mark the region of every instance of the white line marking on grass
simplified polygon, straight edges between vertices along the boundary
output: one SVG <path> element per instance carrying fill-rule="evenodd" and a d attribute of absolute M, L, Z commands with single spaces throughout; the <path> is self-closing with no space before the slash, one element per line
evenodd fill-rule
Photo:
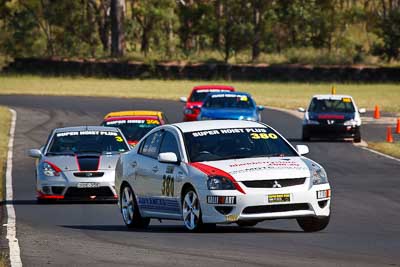
<path fill-rule="evenodd" d="M 10 254 L 10 261 L 11 267 L 17 267 L 22 266 L 22 263 L 20 255 L 20 248 L 18 240 L 16 236 L 16 215 L 14 207 L 12 203 L 13 200 L 12 175 L 12 166 L 13 150 L 15 127 L 17 115 L 16 110 L 10 109 L 12 116 L 10 129 L 9 136 L 8 148 L 6 168 L 6 201 L 11 202 L 10 204 L 6 204 L 7 208 L 7 234 L 6 238 L 8 239 Z"/>

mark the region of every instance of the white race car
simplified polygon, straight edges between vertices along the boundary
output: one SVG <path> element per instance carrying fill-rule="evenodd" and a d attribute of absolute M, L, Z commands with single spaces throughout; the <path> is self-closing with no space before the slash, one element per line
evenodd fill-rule
<path fill-rule="evenodd" d="M 331 191 L 325 170 L 319 164 L 301 155 L 308 153 L 308 146 L 298 145 L 297 150 L 275 130 L 264 124 L 256 122 L 231 120 L 222 121 L 207 121 L 187 122 L 157 127 L 147 134 L 131 152 L 123 154 L 117 164 L 115 185 L 119 198 L 119 205 L 125 224 L 129 227 L 148 227 L 151 218 L 182 220 L 187 229 L 192 231 L 222 223 L 236 223 L 240 226 L 253 226 L 262 221 L 270 219 L 295 218 L 304 231 L 320 231 L 329 224 Z"/>

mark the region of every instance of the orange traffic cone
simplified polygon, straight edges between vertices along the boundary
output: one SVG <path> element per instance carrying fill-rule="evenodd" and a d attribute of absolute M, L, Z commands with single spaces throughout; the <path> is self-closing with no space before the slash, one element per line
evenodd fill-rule
<path fill-rule="evenodd" d="M 393 141 L 392 130 L 390 126 L 388 126 L 387 129 L 387 134 L 386 141 L 389 143 L 393 143 Z"/>
<path fill-rule="evenodd" d="M 398 134 L 400 134 L 400 118 L 397 119 L 397 124 L 395 133 Z"/>
<path fill-rule="evenodd" d="M 380 117 L 380 113 L 378 105 L 376 105 L 375 108 L 374 115 L 374 119 L 379 119 Z"/>

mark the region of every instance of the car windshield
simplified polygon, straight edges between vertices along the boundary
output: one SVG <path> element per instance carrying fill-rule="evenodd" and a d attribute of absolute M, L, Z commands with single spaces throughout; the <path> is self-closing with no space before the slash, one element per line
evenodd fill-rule
<path fill-rule="evenodd" d="M 193 92 L 189 100 L 189 102 L 203 102 L 207 95 L 211 92 L 221 92 L 228 91 L 230 90 L 216 89 L 202 89 L 194 91 Z"/>
<path fill-rule="evenodd" d="M 351 98 L 333 99 L 321 99 L 313 98 L 310 105 L 309 110 L 310 112 L 321 113 L 354 113 L 355 109 L 353 104 L 351 100 Z"/>
<path fill-rule="evenodd" d="M 158 119 L 154 118 L 152 119 L 139 119 L 121 120 L 117 120 L 107 121 L 102 124 L 106 126 L 116 127 L 120 129 L 128 141 L 138 141 L 152 129 L 160 125 L 160 121 Z"/>
<path fill-rule="evenodd" d="M 213 94 L 206 99 L 203 105 L 204 107 L 209 108 L 233 108 L 246 109 L 250 109 L 254 108 L 254 103 L 252 102 L 250 97 L 246 95 L 226 94 Z"/>
<path fill-rule="evenodd" d="M 59 132 L 55 134 L 48 149 L 47 154 L 50 155 L 73 155 L 81 153 L 100 153 L 123 152 L 130 150 L 122 137 L 119 132 L 111 131 L 83 130 L 84 131 L 79 131 Z"/>
<path fill-rule="evenodd" d="M 276 132 L 269 128 L 231 128 L 227 129 L 219 129 L 184 133 L 185 141 L 189 156 L 191 162 L 212 161 L 230 159 L 257 157 L 282 157 L 297 156 L 296 152 L 289 146 L 287 142 L 282 139 Z"/>

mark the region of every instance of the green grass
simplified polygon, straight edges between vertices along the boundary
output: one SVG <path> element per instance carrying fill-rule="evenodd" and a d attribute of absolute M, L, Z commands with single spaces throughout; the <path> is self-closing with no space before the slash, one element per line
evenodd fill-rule
<path fill-rule="evenodd" d="M 377 151 L 390 155 L 399 159 L 400 159 L 400 135 L 397 135 L 399 141 L 393 142 L 395 143 L 379 142 L 370 142 L 368 143 L 368 147 Z"/>
<path fill-rule="evenodd" d="M 0 127 L 0 201 L 3 200 L 3 188 L 5 172 L 6 164 L 7 151 L 9 132 L 11 114 L 7 108 L 5 107 L 0 106 L 0 119 L 2 127 Z"/>
<path fill-rule="evenodd" d="M 0 94 L 18 94 L 51 95 L 90 96 L 100 96 L 130 98 L 155 98 L 176 100 L 181 96 L 187 96 L 193 86 L 201 84 L 228 84 L 232 85 L 239 91 L 246 91 L 251 93 L 254 97 L 257 103 L 262 105 L 294 109 L 301 106 L 305 108 L 308 104 L 312 95 L 323 93 L 330 93 L 332 85 L 331 83 L 294 83 L 272 82 L 240 82 L 218 81 L 198 81 L 176 80 L 138 80 L 86 78 L 23 76 L 0 76 Z M 400 84 L 335 84 L 337 93 L 340 94 L 349 94 L 354 97 L 359 107 L 364 107 L 372 110 L 375 105 L 379 105 L 382 111 L 400 112 Z"/>

